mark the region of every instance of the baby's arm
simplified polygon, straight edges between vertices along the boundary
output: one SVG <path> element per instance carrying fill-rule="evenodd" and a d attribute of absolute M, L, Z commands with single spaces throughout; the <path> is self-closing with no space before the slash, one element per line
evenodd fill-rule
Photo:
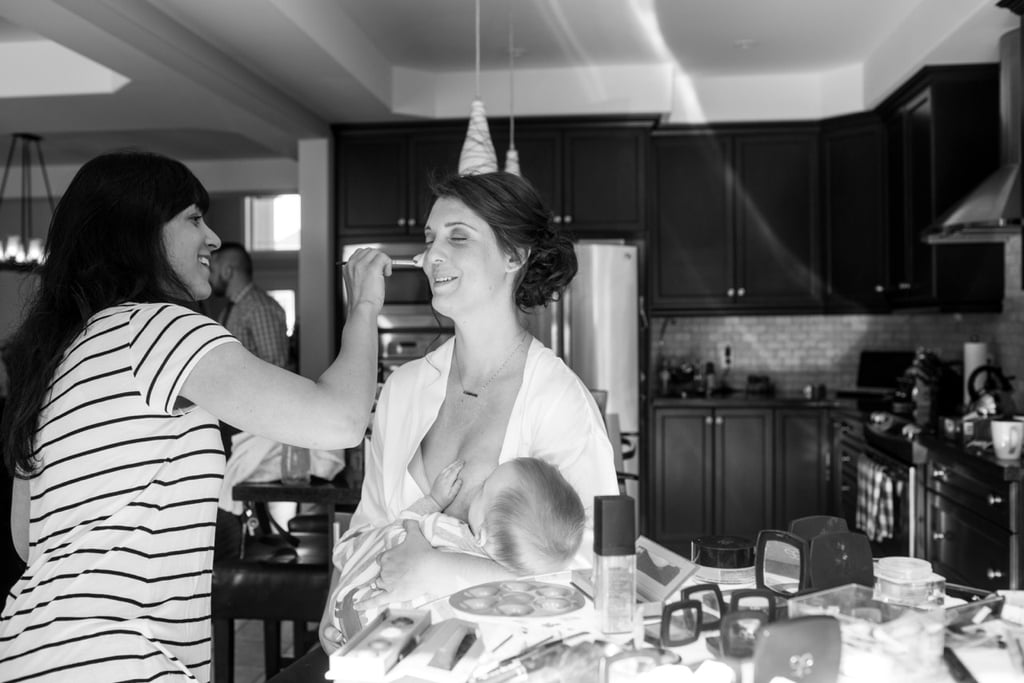
<path fill-rule="evenodd" d="M 460 460 L 455 460 L 443 469 L 436 477 L 431 487 L 430 496 L 437 504 L 440 511 L 445 510 L 457 496 L 464 482 L 459 476 L 465 463 Z"/>

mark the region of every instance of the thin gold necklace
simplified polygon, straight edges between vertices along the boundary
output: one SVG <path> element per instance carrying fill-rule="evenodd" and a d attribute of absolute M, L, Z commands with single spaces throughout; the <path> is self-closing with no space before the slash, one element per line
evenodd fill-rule
<path fill-rule="evenodd" d="M 456 375 L 463 395 L 474 398 L 478 398 L 481 393 L 483 393 L 493 380 L 497 378 L 511 360 L 517 353 L 526 341 L 527 333 L 523 332 L 520 340 L 510 353 L 498 368 L 483 384 L 476 392 L 469 391 L 465 387 L 462 380 L 460 367 L 453 351 L 452 361 L 455 367 Z"/>

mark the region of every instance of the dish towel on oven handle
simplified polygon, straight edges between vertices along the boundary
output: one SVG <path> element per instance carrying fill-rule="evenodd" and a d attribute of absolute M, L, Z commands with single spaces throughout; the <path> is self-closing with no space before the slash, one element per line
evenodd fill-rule
<path fill-rule="evenodd" d="M 902 492 L 897 490 L 897 485 L 884 466 L 877 463 L 862 452 L 857 460 L 857 498 L 855 524 L 871 541 L 880 542 L 893 537 L 895 518 L 895 498 Z"/>

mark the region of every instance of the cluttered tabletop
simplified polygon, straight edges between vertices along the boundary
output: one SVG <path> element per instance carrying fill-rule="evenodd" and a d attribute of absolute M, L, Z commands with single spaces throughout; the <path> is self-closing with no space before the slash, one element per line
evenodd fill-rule
<path fill-rule="evenodd" d="M 948 583 L 923 560 L 911 558 L 873 558 L 864 535 L 846 530 L 841 518 L 817 518 L 811 523 L 818 531 L 762 530 L 754 544 L 737 536 L 702 539 L 694 560 L 683 558 L 641 535 L 631 556 L 612 574 L 579 570 L 472 586 L 414 609 L 390 608 L 380 611 L 338 651 L 327 657 L 319 648 L 276 677 L 270 683 L 310 681 L 430 681 L 460 683 L 515 681 L 712 681 L 716 683 L 777 680 L 840 681 L 1019 681 L 1024 674 L 1024 591 L 984 591 Z"/>

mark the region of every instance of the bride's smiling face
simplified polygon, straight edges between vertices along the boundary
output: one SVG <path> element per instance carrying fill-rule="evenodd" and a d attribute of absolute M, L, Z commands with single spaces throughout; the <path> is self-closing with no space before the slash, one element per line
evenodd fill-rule
<path fill-rule="evenodd" d="M 459 200 L 443 196 L 436 201 L 427 220 L 425 231 L 426 250 L 423 259 L 422 267 L 429 281 L 433 297 L 433 306 L 438 312 L 450 317 L 482 303 L 493 304 L 498 295 L 511 301 L 512 259 L 499 248 L 493 229 L 486 222 Z"/>

